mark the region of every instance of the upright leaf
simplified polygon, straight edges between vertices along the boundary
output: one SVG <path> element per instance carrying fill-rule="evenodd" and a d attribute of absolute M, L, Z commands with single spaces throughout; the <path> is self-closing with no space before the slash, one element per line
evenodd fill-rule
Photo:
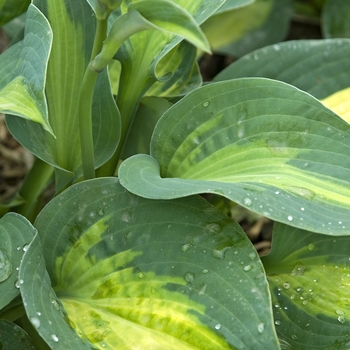
<path fill-rule="evenodd" d="M 267 217 L 298 227 L 329 234 L 342 235 L 350 233 L 350 219 L 348 214 L 350 207 L 349 175 L 350 163 L 350 132 L 349 125 L 311 96 L 285 83 L 260 78 L 246 78 L 217 83 L 202 87 L 189 94 L 168 110 L 157 124 L 151 140 L 151 156 L 139 155 L 125 160 L 119 170 L 121 184 L 134 193 L 147 198 L 175 198 L 197 193 L 217 193 Z"/>
<path fill-rule="evenodd" d="M 191 28 L 197 26 L 205 20 L 217 10 L 226 0 L 219 0 L 200 1 L 190 0 L 177 0 L 175 1 L 164 1 L 169 8 L 169 3 L 173 3 L 173 7 L 182 8 L 184 13 L 187 13 L 187 21 L 179 21 L 177 24 L 177 18 L 169 18 L 167 14 L 163 23 L 159 24 L 164 28 L 173 29 L 172 32 L 167 31 L 151 30 L 143 31 L 134 35 L 128 40 L 123 45 L 117 54 L 117 59 L 121 62 L 122 66 L 120 79 L 121 87 L 118 97 L 118 101 L 123 119 L 124 127 L 128 130 L 128 124 L 136 110 L 135 108 L 143 95 L 157 80 L 162 78 L 157 75 L 157 66 L 161 59 L 184 38 L 184 34 L 192 36 L 194 33 Z M 140 1 L 129 1 L 131 8 L 136 8 L 142 6 L 146 2 Z M 125 4 L 120 8 L 122 13 L 127 12 L 128 8 Z M 164 80 L 169 79 L 173 71 L 169 71 L 163 79 Z M 152 14 L 148 7 L 145 10 Z"/>
<path fill-rule="evenodd" d="M 289 349 L 345 349 L 349 348 L 350 336 L 349 287 L 350 283 L 349 252 L 349 237 L 334 237 L 312 233 L 277 223 L 274 228 L 272 249 L 268 256 L 262 258 L 268 277 L 273 299 L 275 323 L 278 336 Z"/>
<path fill-rule="evenodd" d="M 5 78 L 1 78 L 0 85 L 0 112 L 9 114 L 13 114 L 41 124 L 46 130 L 53 133 L 48 118 L 48 113 L 44 90 L 45 86 L 47 65 L 51 48 L 52 34 L 50 26 L 47 20 L 38 9 L 38 8 L 31 4 L 28 9 L 25 31 L 25 37 L 20 50 L 19 57 L 14 57 L 15 50 L 11 50 L 10 53 L 5 55 L 5 63 L 7 66 L 8 58 L 12 59 L 16 62 L 16 66 L 10 78 L 7 74 Z"/>
<path fill-rule="evenodd" d="M 56 167 L 58 176 L 57 180 L 61 187 L 74 178 L 81 176 L 81 158 L 78 128 L 77 103 L 84 73 L 90 58 L 95 28 L 95 21 L 90 7 L 86 0 L 78 0 L 73 2 L 65 0 L 52 1 L 42 0 L 33 1 L 44 13 L 50 22 L 54 35 L 53 45 L 48 65 L 46 92 L 49 108 L 49 120 L 55 135 L 55 139 L 36 124 L 25 120 L 12 117 L 7 117 L 7 124 L 11 132 L 21 144 L 41 159 Z M 113 153 L 118 142 L 120 134 L 120 125 L 119 112 L 114 101 L 106 72 L 102 72 L 97 82 L 93 104 L 94 143 L 96 167 L 102 165 Z"/>
<path fill-rule="evenodd" d="M 268 287 L 260 260 L 246 235 L 237 224 L 199 197 L 168 201 L 151 201 L 134 196 L 121 187 L 116 178 L 99 178 L 74 185 L 51 201 L 38 216 L 35 225 L 40 234 L 46 264 L 55 292 L 51 291 L 40 254 L 38 238 L 31 246 L 24 258 L 21 277 L 35 270 L 34 278 L 24 280 L 21 289 L 29 316 L 35 318 L 34 325 L 40 321 L 39 333 L 58 349 L 80 348 L 64 342 L 73 336 L 68 324 L 82 337 L 100 349 L 125 349 L 150 347 L 154 349 L 279 349 L 274 329 Z M 51 326 L 46 320 L 52 320 L 56 324 Z"/>

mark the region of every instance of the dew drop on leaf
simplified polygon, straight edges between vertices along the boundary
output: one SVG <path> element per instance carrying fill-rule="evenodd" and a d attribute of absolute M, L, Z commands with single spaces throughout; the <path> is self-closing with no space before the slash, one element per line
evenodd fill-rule
<path fill-rule="evenodd" d="M 198 291 L 198 295 L 204 295 L 206 293 L 207 285 L 208 284 L 204 284 L 200 290 Z"/>
<path fill-rule="evenodd" d="M 195 275 L 193 273 L 189 272 L 187 272 L 184 277 L 187 282 L 192 283 L 193 283 L 195 279 Z"/>
<path fill-rule="evenodd" d="M 308 244 L 307 248 L 309 251 L 313 251 L 315 249 L 315 245 L 313 243 L 309 243 L 311 244 Z"/>
<path fill-rule="evenodd" d="M 250 265 L 246 265 L 245 267 L 244 265 L 244 269 L 243 267 L 244 271 L 246 271 L 247 272 L 251 270 L 252 268 L 252 266 Z"/>
<path fill-rule="evenodd" d="M 262 334 L 264 331 L 264 323 L 259 323 L 257 327 L 259 334 Z"/>
<path fill-rule="evenodd" d="M 243 199 L 243 203 L 245 206 L 249 206 L 248 207 L 252 205 L 252 200 L 249 198 L 245 198 Z"/>
<path fill-rule="evenodd" d="M 38 318 L 34 317 L 32 317 L 31 320 L 31 322 L 35 328 L 39 328 L 41 323 L 40 324 L 40 320 Z"/>
<path fill-rule="evenodd" d="M 204 101 L 206 102 L 203 102 L 202 106 L 206 108 L 207 107 L 211 104 L 210 103 L 209 101 Z"/>
<path fill-rule="evenodd" d="M 2 282 L 8 279 L 12 272 L 12 265 L 10 261 L 6 252 L 0 249 L 0 282 Z"/>
<path fill-rule="evenodd" d="M 293 216 L 290 215 L 287 217 L 288 221 L 292 221 L 293 220 Z"/>
<path fill-rule="evenodd" d="M 187 252 L 192 246 L 191 244 L 184 244 L 181 248 L 181 249 L 183 252 Z"/>
<path fill-rule="evenodd" d="M 219 323 L 215 325 L 215 329 L 218 330 L 220 330 L 222 326 L 221 325 L 220 323 Z"/>
<path fill-rule="evenodd" d="M 52 334 L 51 337 L 51 338 L 54 342 L 58 342 L 59 340 L 56 334 Z"/>

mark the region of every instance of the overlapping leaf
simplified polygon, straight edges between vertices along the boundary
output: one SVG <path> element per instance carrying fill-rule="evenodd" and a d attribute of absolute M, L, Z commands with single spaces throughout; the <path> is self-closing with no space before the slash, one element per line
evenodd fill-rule
<path fill-rule="evenodd" d="M 1 27 L 6 23 L 25 12 L 30 4 L 30 0 L 0 0 L 0 11 L 1 15 L 0 20 L 0 27 Z"/>
<path fill-rule="evenodd" d="M 50 277 L 47 273 L 39 235 L 37 234 L 29 246 L 23 258 L 19 273 L 20 283 L 20 289 L 27 316 L 34 328 L 52 349 L 59 350 L 75 349 L 80 350 L 92 349 L 93 347 L 78 336 L 74 330 L 69 326 L 67 316 L 51 285 Z"/>
<path fill-rule="evenodd" d="M 272 251 L 262 260 L 267 273 L 273 298 L 275 321 L 278 336 L 282 339 L 286 349 L 295 349 L 306 348 L 311 350 L 316 349 L 349 349 L 350 337 L 349 288 L 350 284 L 349 249 L 349 237 L 334 237 L 312 233 L 280 224 L 276 224 L 274 229 Z"/>
<path fill-rule="evenodd" d="M 173 49 L 183 38 L 191 40 L 192 31 L 189 25 L 193 26 L 196 22 L 199 31 L 198 23 L 200 24 L 216 11 L 224 2 L 224 0 L 197 1 L 191 0 L 178 0 L 170 2 L 174 3 L 175 7 L 179 7 L 192 18 L 188 25 L 181 21 L 177 22 L 177 10 L 164 14 L 164 22 L 160 26 L 168 31 L 151 30 L 143 31 L 132 36 L 121 48 L 117 54 L 117 59 L 121 61 L 122 65 L 121 78 L 120 76 L 121 88 L 118 99 L 123 117 L 126 123 L 130 120 L 135 110 L 135 106 L 146 92 L 161 76 L 157 76 L 157 66 L 161 59 Z M 131 6 L 137 6 L 142 1 L 131 1 Z M 128 11 L 127 7 L 125 3 L 122 7 L 122 14 Z M 174 71 L 169 71 L 164 78 L 169 78 Z M 175 56 L 177 62 L 175 66 L 180 64 L 179 60 L 180 56 Z M 183 81 L 184 76 L 180 76 Z M 132 101 L 129 96 L 133 96 Z"/>
<path fill-rule="evenodd" d="M 39 10 L 34 5 L 30 5 L 27 13 L 27 17 L 25 33 L 25 38 L 20 47 L 19 57 L 15 56 L 19 46 L 13 49 L 2 58 L 5 65 L 15 69 L 4 76 L 0 78 L 0 112 L 5 113 L 13 114 L 41 124 L 47 131 L 52 132 L 48 117 L 48 111 L 44 91 L 45 86 L 47 65 L 51 48 L 52 34 L 49 23 Z M 12 59 L 15 63 L 9 63 Z"/>
<path fill-rule="evenodd" d="M 216 15 L 207 20 L 201 27 L 208 38 L 213 51 L 234 56 L 239 57 L 253 50 L 283 40 L 287 32 L 292 11 L 292 4 L 290 0 L 258 0 L 247 6 L 229 11 L 225 11 L 225 7 L 230 7 L 229 3 L 222 6 Z"/>
<path fill-rule="evenodd" d="M 58 176 L 57 181 L 63 186 L 70 180 L 81 175 L 81 158 L 78 125 L 78 118 L 76 109 L 84 72 L 90 58 L 95 27 L 95 23 L 90 6 L 85 0 L 81 0 L 72 2 L 63 0 L 56 1 L 36 0 L 35 4 L 41 9 L 49 20 L 55 36 L 48 66 L 46 89 L 46 94 L 49 106 L 49 119 L 56 138 L 46 132 L 37 124 L 11 116 L 6 119 L 10 131 L 24 147 L 46 162 L 56 167 Z M 106 72 L 103 72 L 97 81 L 93 103 L 93 113 L 95 157 L 96 166 L 101 166 L 113 153 L 120 137 L 120 124 L 119 113 L 112 95 Z"/>
<path fill-rule="evenodd" d="M 28 220 L 17 214 L 13 213 L 9 213 L 0 219 L 0 310 L 19 294 L 19 284 L 20 286 L 18 275 L 19 267 L 24 253 L 27 249 L 35 234 L 35 230 Z"/>
<path fill-rule="evenodd" d="M 0 319 L 0 345 L 1 349 L 12 350 L 24 349 L 29 350 L 35 350 L 35 348 L 32 344 L 30 339 L 27 333 L 16 324 L 9 321 Z"/>
<path fill-rule="evenodd" d="M 322 30 L 324 37 L 329 38 L 350 38 L 350 27 L 348 19 L 350 15 L 350 0 L 332 0 L 326 2 L 322 10 Z"/>
<path fill-rule="evenodd" d="M 323 99 L 336 92 L 349 87 L 350 71 L 350 62 L 348 58 L 350 54 L 350 39 L 329 39 L 327 40 L 306 40 L 290 41 L 273 45 L 262 49 L 257 50 L 243 57 L 225 69 L 214 78 L 214 81 L 221 81 L 231 79 L 246 77 L 264 77 L 283 81 L 299 88 L 313 95 L 319 99 Z"/>
<path fill-rule="evenodd" d="M 30 247 L 24 258 L 21 289 L 29 316 L 41 335 L 55 348 L 80 348 L 64 342 L 73 337 L 69 325 L 82 337 L 101 349 L 126 349 L 150 346 L 154 349 L 229 349 L 237 348 L 279 349 L 273 324 L 268 286 L 260 260 L 247 237 L 238 225 L 199 197 L 168 201 L 150 201 L 128 193 L 114 177 L 87 181 L 73 186 L 54 199 L 41 213 L 34 223 L 40 234 L 46 264 L 55 292 L 51 290 L 40 254 L 38 238 Z"/>
<path fill-rule="evenodd" d="M 350 221 L 348 213 L 350 208 L 349 174 L 350 162 L 350 132 L 348 124 L 313 97 L 287 84 L 262 78 L 248 78 L 218 83 L 200 88 L 189 94 L 166 112 L 156 126 L 151 143 L 151 156 L 139 155 L 127 159 L 121 166 L 119 172 L 122 185 L 132 192 L 147 198 L 175 198 L 197 193 L 215 193 L 220 194 L 256 212 L 282 222 L 309 230 L 337 235 L 350 234 Z"/>

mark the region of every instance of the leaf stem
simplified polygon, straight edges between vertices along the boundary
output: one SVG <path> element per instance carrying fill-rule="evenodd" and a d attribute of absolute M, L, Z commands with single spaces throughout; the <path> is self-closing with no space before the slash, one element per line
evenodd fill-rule
<path fill-rule="evenodd" d="M 38 201 L 40 196 L 46 188 L 54 173 L 54 167 L 38 158 L 35 158 L 34 164 L 28 173 L 25 179 L 19 192 L 19 194 L 26 202 L 12 209 L 12 211 L 16 212 L 26 217 L 28 220 L 33 221 L 37 215 L 36 210 Z"/>
<path fill-rule="evenodd" d="M 95 177 L 95 163 L 94 150 L 92 126 L 92 104 L 95 84 L 98 76 L 98 73 L 91 68 L 91 62 L 90 62 L 86 69 L 83 79 L 79 97 L 78 108 L 79 130 L 80 136 L 82 163 L 83 173 L 84 179 L 90 179 Z M 97 54 L 101 51 L 103 43 L 106 37 L 107 29 L 107 19 L 101 20 L 97 19 L 97 24 L 93 47 L 91 57 L 91 61 L 95 58 Z"/>

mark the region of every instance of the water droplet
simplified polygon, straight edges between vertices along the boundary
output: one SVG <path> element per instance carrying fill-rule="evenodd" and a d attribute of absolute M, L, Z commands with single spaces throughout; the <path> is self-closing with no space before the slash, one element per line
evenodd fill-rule
<path fill-rule="evenodd" d="M 255 252 L 251 252 L 250 254 L 249 252 L 249 257 L 252 261 L 255 260 L 256 256 L 256 253 Z"/>
<path fill-rule="evenodd" d="M 15 282 L 15 288 L 19 289 L 20 287 L 20 280 L 17 279 Z"/>
<path fill-rule="evenodd" d="M 121 214 L 121 219 L 123 222 L 130 223 L 132 216 L 129 210 L 124 210 Z"/>
<path fill-rule="evenodd" d="M 187 282 L 192 283 L 193 283 L 195 279 L 195 275 L 193 273 L 189 272 L 187 272 L 184 277 Z"/>
<path fill-rule="evenodd" d="M 139 279 L 143 279 L 145 276 L 143 272 L 139 271 L 138 276 Z"/>
<path fill-rule="evenodd" d="M 343 324 L 345 323 L 345 317 L 344 316 L 340 316 L 337 318 L 340 323 Z"/>
<path fill-rule="evenodd" d="M 291 337 L 291 339 L 296 341 L 297 339 L 298 341 L 298 338 L 296 334 L 292 334 Z"/>
<path fill-rule="evenodd" d="M 39 328 L 40 326 L 40 320 L 38 318 L 34 317 L 32 317 L 31 320 L 31 322 L 35 328 Z"/>
<path fill-rule="evenodd" d="M 29 244 L 27 244 L 23 246 L 22 250 L 25 252 L 28 250 L 29 246 Z"/>
<path fill-rule="evenodd" d="M 100 208 L 97 213 L 98 213 L 98 215 L 102 217 L 104 214 L 104 210 L 101 208 Z"/>
<path fill-rule="evenodd" d="M 284 283 L 283 284 L 283 288 L 286 289 L 290 289 L 290 283 L 286 282 Z"/>
<path fill-rule="evenodd" d="M 57 300 L 53 299 L 52 300 L 51 302 L 55 309 L 58 311 L 60 310 L 60 306 Z"/>
<path fill-rule="evenodd" d="M 293 216 L 290 215 L 287 217 L 288 221 L 292 221 L 293 220 Z"/>
<path fill-rule="evenodd" d="M 302 265 L 296 264 L 293 269 L 291 273 L 291 276 L 302 276 L 304 274 L 306 267 Z M 297 290 L 298 292 L 298 289 Z"/>
<path fill-rule="evenodd" d="M 198 291 L 198 295 L 204 295 L 206 293 L 207 285 L 208 284 L 204 284 L 200 290 Z"/>
<path fill-rule="evenodd" d="M 184 244 L 181 248 L 182 251 L 185 252 L 187 252 L 190 248 L 191 250 L 192 244 L 186 243 L 188 244 Z"/>
<path fill-rule="evenodd" d="M 52 334 L 51 337 L 51 338 L 54 342 L 58 342 L 59 340 L 56 334 Z"/>
<path fill-rule="evenodd" d="M 244 198 L 243 200 L 243 204 L 249 207 L 252 205 L 252 200 L 249 198 Z"/>
<path fill-rule="evenodd" d="M 17 251 L 21 250 L 21 247 L 19 246 L 17 246 L 16 250 L 17 248 Z"/>
<path fill-rule="evenodd" d="M 274 324 L 278 326 L 281 325 L 281 321 L 279 320 L 277 320 L 273 323 L 276 323 Z"/>
<path fill-rule="evenodd" d="M 206 274 L 210 271 L 208 269 L 204 269 L 202 272 L 204 274 Z"/>
<path fill-rule="evenodd" d="M 0 249 L 0 282 L 2 282 L 8 279 L 12 272 L 12 265 L 10 261 L 6 252 Z"/>
<path fill-rule="evenodd" d="M 225 253 L 229 248 L 230 250 L 231 246 L 226 246 L 220 249 L 216 249 L 218 248 L 212 250 L 212 254 L 215 258 L 219 259 L 223 259 L 225 257 Z"/>
<path fill-rule="evenodd" d="M 344 316 L 344 312 L 341 310 L 337 309 L 336 311 L 335 309 L 335 312 L 337 315 Z"/>
<path fill-rule="evenodd" d="M 244 271 L 246 271 L 247 272 L 251 270 L 252 268 L 252 266 L 250 265 L 246 265 L 245 267 L 244 265 L 244 269 L 243 267 Z"/>
<path fill-rule="evenodd" d="M 218 330 L 220 330 L 222 326 L 219 322 L 218 324 L 215 325 L 215 329 Z"/>
<path fill-rule="evenodd" d="M 259 323 L 257 327 L 259 334 L 262 334 L 264 331 L 264 323 Z"/>
<path fill-rule="evenodd" d="M 311 244 L 308 244 L 307 248 L 309 251 L 313 251 L 315 249 L 315 245 L 313 243 L 309 243 Z"/>
<path fill-rule="evenodd" d="M 207 107 L 211 104 L 210 103 L 209 101 L 204 101 L 206 102 L 203 102 L 202 106 L 206 108 Z"/>
<path fill-rule="evenodd" d="M 274 44 L 273 47 L 275 51 L 280 51 L 281 48 L 280 47 L 278 44 Z"/>

